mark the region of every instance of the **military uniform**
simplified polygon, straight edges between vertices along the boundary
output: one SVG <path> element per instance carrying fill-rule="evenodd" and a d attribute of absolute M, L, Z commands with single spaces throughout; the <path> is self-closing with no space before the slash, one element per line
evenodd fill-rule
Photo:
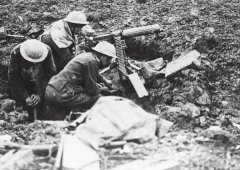
<path fill-rule="evenodd" d="M 56 67 L 53 60 L 51 52 L 51 50 L 48 46 L 48 54 L 47 58 L 43 61 L 38 63 L 33 63 L 29 62 L 23 58 L 20 52 L 20 48 L 21 44 L 17 46 L 12 50 L 11 55 L 10 64 L 8 72 L 8 79 L 11 91 L 11 94 L 12 98 L 16 100 L 17 106 L 23 106 L 23 108 L 28 110 L 30 117 L 31 122 L 33 118 L 32 112 L 32 108 L 28 107 L 27 106 L 25 102 L 28 97 L 32 94 L 36 94 L 40 96 L 41 98 L 41 102 L 40 104 L 36 106 L 38 110 L 38 114 L 43 112 L 44 96 L 44 92 L 47 84 L 49 80 L 52 76 L 56 74 Z M 39 119 L 44 118 L 44 114 L 39 114 Z"/>
<path fill-rule="evenodd" d="M 51 48 L 53 55 L 54 60 L 57 68 L 57 72 L 61 71 L 68 62 L 74 57 L 75 39 L 74 35 L 72 34 L 70 29 L 66 21 L 62 20 L 59 20 L 51 25 L 41 36 L 41 41 L 46 44 Z"/>
<path fill-rule="evenodd" d="M 71 110 L 69 109 L 84 111 L 92 107 L 92 106 L 98 99 L 101 95 L 100 93 L 100 89 L 97 84 L 98 83 L 104 82 L 104 77 L 98 73 L 99 69 L 100 63 L 97 57 L 93 53 L 89 52 L 90 53 L 83 53 L 75 57 L 66 65 L 62 71 L 53 77 L 52 77 L 47 86 L 45 94 L 46 101 L 53 107 L 57 108 L 61 108 L 57 110 L 62 110 L 66 109 Z M 65 114 L 69 113 L 66 110 Z"/>

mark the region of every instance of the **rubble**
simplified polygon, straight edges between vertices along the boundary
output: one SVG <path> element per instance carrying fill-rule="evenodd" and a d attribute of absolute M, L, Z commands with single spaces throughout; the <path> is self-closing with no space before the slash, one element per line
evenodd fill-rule
<path fill-rule="evenodd" d="M 32 163 L 33 161 L 34 156 L 32 152 L 28 150 L 21 150 L 14 153 L 14 149 L 12 153 L 12 151 L 7 152 L 9 153 L 0 158 L 0 169 L 5 170 L 11 170 L 24 169 L 29 166 L 28 165 Z"/>
<path fill-rule="evenodd" d="M 238 165 L 239 159 L 239 149 L 234 145 L 239 145 L 240 133 L 238 124 L 240 124 L 239 111 L 239 40 L 240 33 L 237 29 L 239 25 L 239 2 L 235 0 L 230 2 L 218 1 L 145 1 L 139 2 L 135 0 L 123 1 L 74 1 L 70 0 L 62 1 L 50 0 L 41 2 L 29 0 L 9 1 L 3 0 L 0 7 L 2 16 L 0 23 L 5 28 L 4 32 L 10 35 L 19 35 L 29 38 L 37 38 L 43 29 L 47 27 L 50 23 L 63 17 L 72 10 L 83 10 L 89 14 L 89 18 L 94 29 L 98 34 L 120 29 L 136 27 L 141 25 L 158 23 L 163 28 L 160 34 L 126 40 L 127 47 L 126 52 L 131 59 L 147 63 L 160 57 L 164 62 L 171 63 L 174 59 L 178 59 L 182 52 L 195 50 L 201 54 L 201 65 L 197 67 L 191 64 L 183 68 L 178 67 L 176 73 L 168 75 L 166 79 L 159 77 L 145 83 L 149 96 L 137 100 L 135 95 L 128 93 L 127 96 L 148 111 L 174 123 L 168 132 L 158 142 L 146 147 L 136 144 L 127 148 L 124 144 L 125 151 L 133 154 L 131 155 L 120 154 L 124 151 L 109 152 L 108 169 L 139 159 L 143 159 L 144 155 L 160 152 L 165 154 L 170 153 L 176 157 L 184 169 L 240 169 Z M 0 135 L 10 135 L 12 142 L 24 144 L 42 144 L 59 143 L 61 134 L 64 128 L 42 122 L 38 121 L 33 124 L 27 124 L 23 121 L 18 121 L 22 111 L 15 112 L 12 107 L 3 106 L 0 115 Z M 1 47 L 0 52 L 0 96 L 1 102 L 8 97 L 7 68 L 9 61 L 9 55 L 12 48 L 24 40 L 20 38 L 11 38 L 4 35 L 4 39 L 0 40 Z M 51 169 L 53 164 L 54 160 L 44 158 L 45 162 L 33 162 L 33 169 Z M 219 132 L 221 136 L 220 140 L 234 140 L 233 145 L 229 142 L 227 148 L 225 143 L 217 147 L 212 144 Z M 200 144 L 195 141 L 206 128 L 207 136 Z M 220 125 L 222 127 L 216 131 L 208 127 Z M 152 76 L 152 70 L 148 71 L 146 76 Z M 228 121 L 221 117 L 227 117 Z M 11 140 L 7 136 L 5 140 Z"/>
<path fill-rule="evenodd" d="M 188 52 L 186 52 L 184 53 L 175 60 L 172 61 L 167 64 L 165 71 L 165 77 L 167 77 L 188 66 L 194 63 L 197 64 L 198 62 L 199 56 L 200 58 L 200 53 L 195 50 L 192 51 Z"/>
<path fill-rule="evenodd" d="M 111 169 L 112 170 L 133 170 L 137 169 L 142 170 L 149 170 L 147 169 L 156 170 L 180 170 L 181 167 L 180 166 L 178 162 L 169 160 L 164 160 L 161 159 L 157 160 L 140 160 L 134 161 L 130 163 L 122 165 L 118 167 Z"/>

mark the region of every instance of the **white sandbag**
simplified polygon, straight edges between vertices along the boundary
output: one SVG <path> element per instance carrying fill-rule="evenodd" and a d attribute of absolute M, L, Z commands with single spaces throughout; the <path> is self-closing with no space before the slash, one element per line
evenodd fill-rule
<path fill-rule="evenodd" d="M 157 116 L 147 112 L 137 105 L 130 100 L 121 97 L 110 96 L 106 97 L 101 97 L 96 103 L 89 111 L 88 116 L 86 123 L 82 124 L 78 127 L 76 131 L 76 135 L 80 138 L 87 140 L 95 141 L 99 144 L 107 141 L 118 140 L 127 140 L 136 139 L 142 142 L 146 142 L 154 138 L 156 129 L 156 122 Z"/>

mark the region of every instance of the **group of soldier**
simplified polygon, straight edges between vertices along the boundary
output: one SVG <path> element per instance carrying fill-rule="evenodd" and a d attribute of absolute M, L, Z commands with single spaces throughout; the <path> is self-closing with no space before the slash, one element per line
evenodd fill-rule
<path fill-rule="evenodd" d="M 83 34 L 83 30 L 90 27 L 89 32 L 93 32 L 88 22 L 85 14 L 79 11 L 72 11 L 63 19 L 52 23 L 38 39 L 29 39 L 16 46 L 11 52 L 10 64 L 8 74 L 8 78 L 11 91 L 11 97 L 15 100 L 17 105 L 28 111 L 30 122 L 34 121 L 34 112 L 37 112 L 38 119 L 62 120 L 71 111 L 85 111 L 93 106 L 93 105 L 101 95 L 101 89 L 98 83 L 103 83 L 108 86 L 112 86 L 112 82 L 99 74 L 99 69 L 109 66 L 113 60 L 117 59 L 115 46 L 105 41 L 101 41 L 95 46 L 91 48 L 89 52 L 84 52 L 76 55 L 73 49 L 76 44 L 76 35 Z"/>

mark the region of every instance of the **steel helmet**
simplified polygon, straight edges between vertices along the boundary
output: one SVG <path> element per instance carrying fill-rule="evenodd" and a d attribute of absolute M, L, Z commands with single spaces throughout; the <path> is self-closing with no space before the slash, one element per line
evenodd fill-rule
<path fill-rule="evenodd" d="M 48 55 L 48 51 L 47 46 L 43 43 L 35 39 L 30 39 L 32 40 L 27 40 L 20 45 L 20 52 L 23 58 L 30 62 L 34 62 L 34 63 L 38 62 L 42 62 L 47 56 Z"/>
<path fill-rule="evenodd" d="M 70 12 L 64 20 L 71 23 L 77 24 L 81 24 L 85 25 L 90 23 L 88 22 L 86 16 L 83 12 L 79 11 L 72 11 L 74 12 Z"/>
<path fill-rule="evenodd" d="M 116 47 L 115 49 L 114 45 L 110 44 L 111 43 L 104 41 L 99 42 L 95 47 L 92 47 L 93 50 L 100 53 L 113 58 L 118 58 L 116 55 Z"/>

